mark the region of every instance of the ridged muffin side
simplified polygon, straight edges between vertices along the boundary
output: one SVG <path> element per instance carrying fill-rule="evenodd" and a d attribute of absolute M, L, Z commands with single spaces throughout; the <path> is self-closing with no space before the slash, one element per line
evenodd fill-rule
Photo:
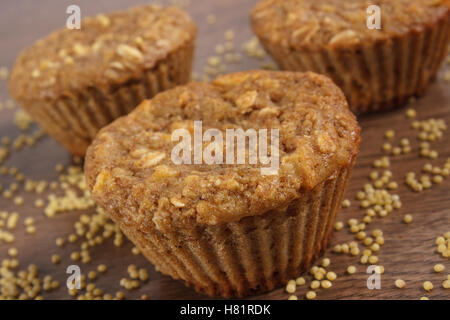
<path fill-rule="evenodd" d="M 258 216 L 244 218 L 239 221 L 212 226 L 197 226 L 192 229 L 180 230 L 166 234 L 156 231 L 148 233 L 127 227 L 120 219 L 114 219 L 124 233 L 140 250 L 145 257 L 161 272 L 183 282 L 188 286 L 203 294 L 227 298 L 254 295 L 270 291 L 287 283 L 289 279 L 296 278 L 310 266 L 312 262 L 324 252 L 332 235 L 335 218 L 340 209 L 353 164 L 335 173 L 334 178 L 325 181 L 312 190 L 305 192 L 301 200 L 293 201 L 285 210 L 274 210 Z"/>
<path fill-rule="evenodd" d="M 80 30 L 59 30 L 40 40 L 20 54 L 13 68 L 9 84 L 10 93 L 27 112 L 39 123 L 43 130 L 60 143 L 73 155 L 84 156 L 89 145 L 99 130 L 117 118 L 131 112 L 141 101 L 152 97 L 158 93 L 190 81 L 197 28 L 188 15 L 176 7 L 165 8 L 151 5 L 84 19 Z"/>

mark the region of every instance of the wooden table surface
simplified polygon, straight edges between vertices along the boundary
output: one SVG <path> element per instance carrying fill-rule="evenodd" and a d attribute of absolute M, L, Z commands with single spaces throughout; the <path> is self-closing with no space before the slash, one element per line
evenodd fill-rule
<path fill-rule="evenodd" d="M 396 137 L 406 137 L 411 140 L 412 150 L 410 154 L 391 158 L 391 168 L 394 178 L 399 184 L 398 192 L 404 206 L 384 219 L 376 218 L 368 227 L 369 232 L 377 227 L 383 230 L 386 242 L 378 255 L 385 272 L 381 277 L 381 290 L 369 290 L 366 285 L 366 265 L 358 264 L 358 258 L 334 254 L 330 248 L 325 256 L 331 258 L 331 269 L 338 274 L 338 278 L 330 289 L 318 291 L 318 299 L 417 299 L 424 295 L 432 299 L 450 299 L 450 290 L 442 288 L 441 283 L 450 271 L 450 262 L 436 253 L 435 238 L 450 230 L 450 179 L 446 179 L 442 184 L 422 193 L 414 193 L 403 183 L 406 172 L 413 171 L 418 174 L 425 163 L 429 162 L 441 166 L 450 155 L 450 136 L 446 131 L 443 139 L 433 144 L 433 149 L 438 150 L 441 156 L 433 161 L 418 157 L 418 142 L 405 115 L 405 108 L 397 111 L 360 117 L 363 139 L 361 150 L 346 196 L 352 202 L 351 207 L 342 210 L 337 219 L 345 222 L 350 218 L 363 219 L 364 211 L 358 207 L 355 195 L 368 180 L 373 161 L 383 155 L 380 147 L 385 140 L 382 136 L 388 127 L 396 130 Z M 16 240 L 11 246 L 0 242 L 0 259 L 6 258 L 8 249 L 13 246 L 19 250 L 18 258 L 22 269 L 31 263 L 36 263 L 41 276 L 50 274 L 64 284 L 66 280 L 65 268 L 73 263 L 69 258 L 70 252 L 80 246 L 71 244 L 62 249 L 55 246 L 55 239 L 73 233 L 73 224 L 82 212 L 72 212 L 61 214 L 53 219 L 46 218 L 41 209 L 36 209 L 33 204 L 37 196 L 28 194 L 22 189 L 16 194 L 24 197 L 25 203 L 18 207 L 11 200 L 0 197 L 0 210 L 17 211 L 20 215 L 20 226 L 14 232 Z M 11 2 L 3 1 L 0 5 L 0 36 L 1 44 L 0 65 L 10 68 L 18 52 L 38 38 L 63 25 L 67 17 L 66 8 L 74 1 L 60 0 L 24 0 Z M 186 8 L 191 14 L 199 26 L 199 30 L 195 65 L 197 73 L 201 74 L 208 56 L 214 55 L 214 46 L 225 42 L 224 31 L 231 29 L 236 33 L 236 51 L 253 36 L 249 24 L 248 13 L 257 0 L 191 0 Z M 127 266 L 132 263 L 150 270 L 150 280 L 138 290 L 125 293 L 128 299 L 136 299 L 145 293 L 152 299 L 201 299 L 208 298 L 187 288 L 182 284 L 156 272 L 142 256 L 136 256 L 131 253 L 132 244 L 128 242 L 118 249 L 109 241 L 92 252 L 93 263 L 80 265 L 83 273 L 91 270 L 101 263 L 108 264 L 108 271 L 95 282 L 105 292 L 113 293 L 120 289 L 125 291 L 119 284 L 120 279 L 127 276 Z M 71 163 L 71 157 L 49 137 L 45 137 L 33 148 L 27 147 L 11 155 L 4 164 L 10 167 L 15 166 L 30 179 L 53 181 L 59 178 L 54 166 L 60 163 L 66 165 Z M 450 96 L 449 83 L 443 80 L 444 68 L 450 69 L 447 64 L 440 73 L 425 95 L 410 105 L 417 110 L 419 120 L 431 118 L 443 118 L 450 125 Z M 80 0 L 75 2 L 80 6 L 83 16 L 112 11 L 148 1 L 95 0 Z M 13 123 L 16 109 L 0 111 L 0 137 L 8 136 L 13 139 L 21 133 Z M 259 68 L 269 60 L 250 59 L 243 53 L 244 58 L 241 64 L 230 65 L 226 71 L 233 71 Z M 346 228 L 334 234 L 331 245 L 353 240 L 353 236 Z M 286 299 L 289 295 L 281 288 L 264 295 L 251 298 L 270 299 Z M 66 289 L 62 288 L 42 295 L 47 299 L 70 299 Z M 37 231 L 35 235 L 26 234 L 23 224 L 23 219 L 30 216 L 34 218 Z M 0 102 L 9 99 L 5 81 L 0 81 Z M 433 282 L 434 290 L 430 293 L 425 293 L 421 285 L 426 279 Z M 432 268 L 437 262 L 446 265 L 446 272 L 437 275 Z M 63 261 L 58 265 L 51 264 L 50 256 L 54 253 L 60 254 Z M 396 289 L 393 281 L 399 278 L 406 280 L 406 289 Z M 357 273 L 351 276 L 345 274 L 346 267 L 351 264 L 357 266 Z M 208 24 L 205 17 L 213 12 L 217 18 L 216 24 Z M 407 226 L 402 220 L 405 214 L 413 215 L 413 222 Z M 12 183 L 11 179 L 0 175 L 0 181 L 4 187 Z M 302 299 L 307 289 L 303 286 L 297 290 L 297 295 Z"/>

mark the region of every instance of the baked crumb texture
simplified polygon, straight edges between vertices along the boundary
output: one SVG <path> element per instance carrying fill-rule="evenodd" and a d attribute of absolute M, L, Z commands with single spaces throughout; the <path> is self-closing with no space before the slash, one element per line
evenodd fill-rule
<path fill-rule="evenodd" d="M 423 94 L 445 57 L 450 34 L 450 0 L 381 0 L 377 1 L 359 0 L 342 1 L 338 0 L 264 0 L 254 7 L 251 14 L 252 27 L 266 49 L 277 62 L 282 69 L 296 71 L 312 71 L 330 76 L 344 92 L 353 110 L 357 112 L 365 112 L 390 109 L 405 104 L 409 97 Z M 381 30 L 371 30 L 367 28 L 367 7 L 375 4 L 381 7 Z"/>
<path fill-rule="evenodd" d="M 342 91 L 327 77 L 310 73 L 251 71 L 222 76 L 210 83 L 191 83 L 159 94 L 151 100 L 145 101 L 131 113 L 102 129 L 87 152 L 85 170 L 88 184 L 97 202 L 111 217 L 147 258 L 165 274 L 181 280 L 198 291 L 213 296 L 244 296 L 268 291 L 283 284 L 307 268 L 311 261 L 324 250 L 333 228 L 334 218 L 340 208 L 349 176 L 359 149 L 360 130 L 355 117 L 349 109 Z M 171 131 L 180 128 L 191 130 L 195 120 L 203 120 L 203 129 L 216 128 L 223 132 L 228 128 L 280 129 L 280 167 L 278 175 L 262 175 L 258 165 L 175 165 L 171 160 L 171 151 L 178 142 L 171 142 Z"/>
<path fill-rule="evenodd" d="M 46 133 L 52 136 L 74 155 L 84 156 L 86 149 L 101 127 L 134 109 L 142 100 L 153 97 L 157 93 L 189 81 L 192 67 L 196 26 L 187 14 L 175 7 L 164 7 L 150 5 L 113 13 L 87 18 L 82 21 L 81 30 L 61 29 L 38 41 L 19 55 L 12 71 L 9 86 L 10 93 L 40 125 Z"/>

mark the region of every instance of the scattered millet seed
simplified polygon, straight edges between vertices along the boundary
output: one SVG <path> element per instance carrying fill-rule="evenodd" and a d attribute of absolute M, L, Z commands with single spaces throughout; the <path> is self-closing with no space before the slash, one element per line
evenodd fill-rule
<path fill-rule="evenodd" d="M 433 177 L 433 182 L 437 184 L 441 184 L 443 181 L 443 177 L 441 175 L 437 175 Z"/>
<path fill-rule="evenodd" d="M 317 289 L 319 288 L 321 284 L 320 285 L 320 281 L 316 280 L 313 280 L 310 285 L 310 288 L 313 289 Z"/>
<path fill-rule="evenodd" d="M 362 240 L 366 237 L 366 233 L 363 231 L 361 231 L 357 233 L 356 237 L 358 240 Z"/>
<path fill-rule="evenodd" d="M 445 270 L 445 266 L 442 264 L 438 264 L 434 265 L 434 268 L 433 268 L 435 272 L 440 273 L 444 271 Z"/>
<path fill-rule="evenodd" d="M 306 294 L 306 298 L 309 300 L 312 300 L 316 298 L 316 292 L 312 291 L 308 291 Z"/>
<path fill-rule="evenodd" d="M 215 15 L 214 14 L 210 14 L 208 15 L 206 20 L 208 24 L 215 24 L 217 20 Z"/>
<path fill-rule="evenodd" d="M 369 175 L 370 179 L 375 180 L 379 178 L 379 175 L 377 171 L 372 171 Z"/>
<path fill-rule="evenodd" d="M 347 273 L 350 274 L 354 274 L 356 271 L 356 267 L 352 265 L 351 265 L 347 267 Z"/>
<path fill-rule="evenodd" d="M 382 150 L 386 152 L 390 152 L 392 149 L 392 145 L 389 143 L 384 143 L 382 146 Z"/>
<path fill-rule="evenodd" d="M 296 282 L 295 280 L 292 280 L 288 281 L 288 282 L 286 286 L 286 291 L 287 293 L 291 293 L 291 294 L 295 292 L 296 290 Z"/>
<path fill-rule="evenodd" d="M 409 108 L 406 112 L 406 116 L 409 118 L 415 118 L 416 116 L 417 115 L 415 110 L 410 108 L 410 110 Z"/>
<path fill-rule="evenodd" d="M 372 241 L 374 241 L 372 237 L 365 237 L 363 241 L 364 245 L 369 246 L 374 242 Z"/>
<path fill-rule="evenodd" d="M 45 204 L 44 200 L 40 199 L 37 199 L 35 202 L 35 207 L 41 209 L 39 208 L 43 208 L 45 205 Z"/>
<path fill-rule="evenodd" d="M 97 279 L 97 272 L 95 271 L 89 271 L 88 274 L 88 278 L 91 280 L 93 280 Z"/>
<path fill-rule="evenodd" d="M 341 230 L 344 226 L 343 222 L 341 221 L 339 221 L 335 223 L 334 227 L 336 231 L 337 231 Z"/>
<path fill-rule="evenodd" d="M 53 289 L 57 289 L 59 286 L 59 282 L 57 280 L 53 280 L 51 283 L 51 288 Z"/>
<path fill-rule="evenodd" d="M 18 250 L 16 248 L 12 247 L 13 248 L 9 248 L 8 251 L 8 255 L 12 257 L 16 257 L 18 254 Z"/>
<path fill-rule="evenodd" d="M 318 272 L 314 274 L 314 277 L 315 279 L 320 281 L 321 280 L 324 278 L 324 274 L 319 272 Z"/>
<path fill-rule="evenodd" d="M 346 199 L 344 201 L 343 199 L 342 206 L 343 208 L 347 208 L 350 207 L 351 204 L 350 200 Z"/>
<path fill-rule="evenodd" d="M 421 300 L 429 300 L 429 298 L 425 296 L 424 296 L 419 299 Z"/>
<path fill-rule="evenodd" d="M 388 130 L 385 133 L 385 137 L 389 139 L 391 139 L 395 137 L 395 133 L 394 130 L 390 130 L 392 129 Z"/>
<path fill-rule="evenodd" d="M 121 291 L 117 291 L 115 296 L 116 296 L 117 299 L 121 300 L 125 298 L 125 294 Z"/>
<path fill-rule="evenodd" d="M 401 279 L 397 279 L 396 281 L 395 279 L 395 286 L 398 288 L 404 288 L 406 284 L 405 281 Z"/>
<path fill-rule="evenodd" d="M 9 72 L 7 67 L 0 67 L 0 79 L 2 80 L 6 80 L 8 78 Z"/>
<path fill-rule="evenodd" d="M 31 225 L 26 227 L 26 232 L 29 234 L 34 234 L 36 233 L 36 229 L 35 226 Z"/>
<path fill-rule="evenodd" d="M 398 188 L 398 186 L 397 182 L 393 181 L 394 182 L 390 182 L 388 185 L 388 188 L 392 190 L 394 190 Z"/>
<path fill-rule="evenodd" d="M 51 260 L 53 264 L 57 264 L 60 263 L 61 259 L 59 255 L 58 254 L 54 254 L 51 256 Z"/>
<path fill-rule="evenodd" d="M 30 226 L 34 224 L 34 219 L 31 217 L 27 217 L 24 221 L 24 225 L 26 226 Z"/>
<path fill-rule="evenodd" d="M 332 282 L 328 280 L 322 280 L 321 283 L 322 288 L 327 289 L 331 287 L 332 286 Z"/>
<path fill-rule="evenodd" d="M 24 201 L 24 199 L 22 197 L 18 196 L 19 197 L 15 197 L 14 200 L 14 204 L 18 206 L 21 205 L 23 205 Z"/>
<path fill-rule="evenodd" d="M 234 50 L 234 44 L 231 42 L 226 42 L 225 45 L 226 52 L 227 51 L 229 52 Z"/>
<path fill-rule="evenodd" d="M 402 153 L 402 149 L 399 147 L 394 147 L 392 150 L 392 154 L 395 156 L 397 156 L 401 154 Z"/>
<path fill-rule="evenodd" d="M 374 270 L 375 270 L 376 273 L 380 274 L 384 274 L 385 271 L 384 266 L 380 265 L 378 266 L 376 266 Z"/>
<path fill-rule="evenodd" d="M 442 284 L 443 288 L 448 289 L 450 289 L 450 279 L 448 279 L 444 281 L 443 282 Z"/>
<path fill-rule="evenodd" d="M 363 222 L 368 224 L 372 222 L 372 218 L 370 216 L 366 216 L 363 218 Z"/>
<path fill-rule="evenodd" d="M 322 261 L 321 265 L 326 268 L 327 267 L 330 265 L 330 259 L 328 258 L 324 258 Z"/>
<path fill-rule="evenodd" d="M 107 270 L 107 266 L 103 264 L 100 264 L 97 268 L 98 271 L 102 273 L 106 272 Z"/>
<path fill-rule="evenodd" d="M 403 220 L 406 224 L 410 224 L 411 223 L 413 219 L 412 215 L 408 214 L 406 214 L 403 219 Z"/>
<path fill-rule="evenodd" d="M 99 288 L 95 288 L 93 291 L 93 295 L 97 297 L 103 295 L 103 293 L 101 289 Z"/>
<path fill-rule="evenodd" d="M 328 280 L 333 281 L 337 279 L 337 276 L 335 272 L 331 271 L 327 273 L 326 276 Z"/>
<path fill-rule="evenodd" d="M 74 261 L 76 261 L 80 259 L 80 253 L 78 252 L 72 252 L 70 256 L 70 258 Z"/>
<path fill-rule="evenodd" d="M 342 249 L 341 249 L 344 254 L 350 253 L 349 252 L 349 248 L 348 244 L 345 243 L 341 245 Z"/>
<path fill-rule="evenodd" d="M 77 241 L 77 236 L 75 234 L 71 234 L 70 236 L 69 234 L 68 241 L 71 243 L 73 243 Z"/>
<path fill-rule="evenodd" d="M 298 300 L 298 297 L 294 295 L 290 295 L 288 299 L 289 300 Z"/>
<path fill-rule="evenodd" d="M 57 238 L 55 241 L 57 246 L 59 247 L 63 247 L 65 244 L 65 240 L 62 238 Z"/>
<path fill-rule="evenodd" d="M 295 281 L 297 285 L 304 285 L 306 282 L 304 278 L 302 277 L 298 277 Z"/>
<path fill-rule="evenodd" d="M 425 291 L 431 291 L 433 289 L 433 285 L 430 281 L 427 281 L 423 282 L 423 287 Z"/>
<path fill-rule="evenodd" d="M 234 31 L 230 30 L 227 30 L 224 35 L 226 40 L 233 40 L 235 36 Z"/>
<path fill-rule="evenodd" d="M 375 213 L 374 209 L 370 208 L 366 211 L 367 216 L 371 217 L 375 217 L 376 215 L 376 211 Z"/>
<path fill-rule="evenodd" d="M 310 272 L 313 276 L 317 271 L 318 273 L 319 268 L 320 267 L 315 266 L 311 267 Z"/>
<path fill-rule="evenodd" d="M 350 250 L 350 254 L 353 256 L 355 256 L 359 255 L 360 251 L 358 247 L 352 247 Z"/>
<path fill-rule="evenodd" d="M 143 283 L 144 282 L 148 281 L 149 277 L 147 270 L 143 268 L 141 268 L 142 269 L 139 269 L 138 273 L 139 281 L 140 279 Z M 293 281 L 295 283 L 296 283 L 295 280 L 290 280 Z"/>

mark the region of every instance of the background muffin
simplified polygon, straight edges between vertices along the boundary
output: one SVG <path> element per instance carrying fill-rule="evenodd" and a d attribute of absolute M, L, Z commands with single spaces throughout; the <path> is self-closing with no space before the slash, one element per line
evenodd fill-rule
<path fill-rule="evenodd" d="M 87 153 L 85 167 L 87 181 L 94 198 L 149 260 L 162 272 L 184 282 L 209 295 L 232 296 L 243 296 L 271 290 L 303 271 L 325 249 L 332 231 L 333 221 L 340 207 L 350 173 L 359 149 L 360 129 L 340 89 L 326 77 L 310 73 L 273 72 L 253 71 L 221 76 L 211 83 L 193 83 L 161 93 L 151 100 L 143 102 L 136 110 L 100 131 Z M 191 131 L 195 120 L 202 120 L 203 130 L 215 128 L 223 132 L 227 129 L 279 129 L 280 167 L 277 175 L 262 175 L 260 165 L 243 164 L 239 165 L 174 164 L 171 159 L 172 150 L 178 142 L 171 142 L 171 132 L 181 127 Z"/>
<path fill-rule="evenodd" d="M 356 0 L 343 1 L 337 0 L 264 0 L 253 8 L 251 16 L 253 29 L 267 50 L 282 68 L 288 70 L 304 71 L 308 70 L 328 75 L 341 87 L 354 110 L 360 112 L 387 109 L 404 104 L 410 96 L 422 94 L 435 75 L 446 54 L 450 31 L 450 0 L 382 0 L 378 1 Z M 381 6 L 381 30 L 367 28 L 368 7 L 374 4 Z"/>
<path fill-rule="evenodd" d="M 53 33 L 24 50 L 18 58 L 12 71 L 9 86 L 11 94 L 41 126 L 43 130 L 57 140 L 72 154 L 82 156 L 99 129 L 118 117 L 128 113 L 144 99 L 152 97 L 159 92 L 187 82 L 190 78 L 196 32 L 196 26 L 187 14 L 175 7 L 164 8 L 159 6 L 134 7 L 129 10 L 83 19 L 80 30 L 63 29 Z"/>

